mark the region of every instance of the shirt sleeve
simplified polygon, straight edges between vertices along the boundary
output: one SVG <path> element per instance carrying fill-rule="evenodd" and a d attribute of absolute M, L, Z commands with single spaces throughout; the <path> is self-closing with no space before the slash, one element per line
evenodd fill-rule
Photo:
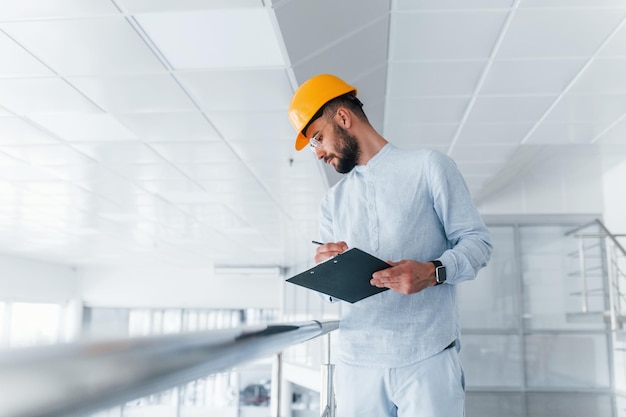
<path fill-rule="evenodd" d="M 329 196 L 327 194 L 322 201 L 320 206 L 319 223 L 319 236 L 320 242 L 331 242 L 334 240 L 333 225 L 331 209 L 331 204 L 329 200 Z"/>
<path fill-rule="evenodd" d="M 446 268 L 447 278 L 446 283 L 454 284 L 475 278 L 479 270 L 487 265 L 491 255 L 492 249 L 489 232 L 473 202 L 467 186 L 454 161 L 449 157 L 434 150 L 429 157 L 429 176 L 435 211 L 443 227 L 448 243 L 449 249 L 442 254 L 438 258 Z"/>

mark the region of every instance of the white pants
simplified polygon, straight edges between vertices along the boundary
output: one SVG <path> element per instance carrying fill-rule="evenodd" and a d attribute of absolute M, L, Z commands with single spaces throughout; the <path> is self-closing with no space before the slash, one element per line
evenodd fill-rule
<path fill-rule="evenodd" d="M 432 357 L 409 366 L 398 368 L 368 368 L 351 366 L 341 363 L 337 363 L 335 377 L 336 417 L 463 417 L 465 396 L 464 385 L 464 375 L 456 348 L 449 348 Z"/>

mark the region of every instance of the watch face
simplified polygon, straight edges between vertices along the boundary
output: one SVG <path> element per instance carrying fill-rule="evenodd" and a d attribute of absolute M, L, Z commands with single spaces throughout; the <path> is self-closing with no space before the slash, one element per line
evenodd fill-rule
<path fill-rule="evenodd" d="M 436 267 L 436 277 L 437 283 L 442 283 L 446 281 L 446 270 L 444 266 L 440 266 Z"/>

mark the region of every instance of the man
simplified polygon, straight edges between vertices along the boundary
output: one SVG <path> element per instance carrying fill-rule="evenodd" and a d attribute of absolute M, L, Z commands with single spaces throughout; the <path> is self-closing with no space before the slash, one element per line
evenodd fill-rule
<path fill-rule="evenodd" d="M 357 97 L 357 89 L 332 75 L 322 74 L 312 78 L 300 86 L 293 96 L 289 109 L 289 118 L 297 132 L 296 149 L 311 148 L 317 157 L 347 175 L 329 190 L 321 204 L 320 237 L 325 244 L 318 247 L 314 260 L 319 263 L 354 246 L 387 261 L 392 267 L 372 274 L 371 285 L 391 289 L 352 304 L 342 304 L 339 355 L 336 372 L 337 417 L 389 416 L 412 417 L 460 417 L 464 415 L 464 377 L 458 354 L 460 348 L 458 311 L 455 299 L 455 286 L 461 282 L 475 278 L 478 270 L 487 264 L 492 250 L 487 229 L 474 206 L 462 176 L 451 159 L 441 153 L 429 150 L 403 151 L 388 143 L 370 124 Z"/>

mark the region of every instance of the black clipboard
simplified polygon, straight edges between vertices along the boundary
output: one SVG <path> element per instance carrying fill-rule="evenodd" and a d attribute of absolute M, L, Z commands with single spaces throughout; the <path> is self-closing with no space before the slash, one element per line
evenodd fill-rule
<path fill-rule="evenodd" d="M 308 288 L 350 303 L 354 303 L 372 295 L 388 290 L 388 288 L 381 288 L 370 285 L 370 281 L 374 272 L 391 267 L 390 265 L 380 259 L 357 248 L 352 248 L 299 274 L 287 279 L 288 282 Z"/>

